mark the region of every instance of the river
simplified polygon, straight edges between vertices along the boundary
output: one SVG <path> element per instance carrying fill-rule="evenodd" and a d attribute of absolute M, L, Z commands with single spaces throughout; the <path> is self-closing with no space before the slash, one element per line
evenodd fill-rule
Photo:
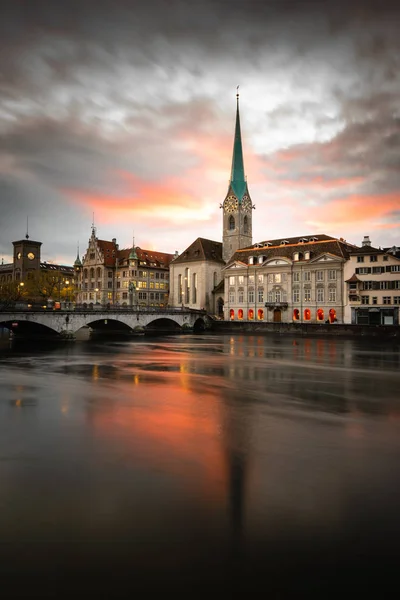
<path fill-rule="evenodd" d="M 400 356 L 398 342 L 258 336 L 183 335 L 160 338 L 135 337 L 130 340 L 99 339 L 52 346 L 17 344 L 0 348 L 0 580 L 16 597 L 28 588 L 28 597 L 61 597 L 62 592 L 89 597 L 133 597 L 135 592 L 203 593 L 259 590 L 263 597 L 279 598 L 342 595 L 347 591 L 382 590 L 397 578 L 400 532 Z"/>

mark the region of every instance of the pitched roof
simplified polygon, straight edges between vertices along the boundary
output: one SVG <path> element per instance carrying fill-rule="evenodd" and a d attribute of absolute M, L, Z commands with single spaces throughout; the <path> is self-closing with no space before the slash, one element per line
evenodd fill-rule
<path fill-rule="evenodd" d="M 375 247 L 367 245 L 360 247 L 355 247 L 351 252 L 351 254 L 357 255 L 374 254 L 384 254 L 385 252 L 384 250 L 375 248 Z"/>
<path fill-rule="evenodd" d="M 362 281 L 357 277 L 358 276 L 354 273 L 349 279 L 344 282 L 349 283 L 358 282 Z"/>
<path fill-rule="evenodd" d="M 146 250 L 136 246 L 135 249 L 137 257 L 139 263 L 146 263 L 146 266 L 153 266 L 159 268 L 165 268 L 167 269 L 174 256 L 173 254 L 164 253 L 156 251 L 150 250 Z M 125 261 L 129 261 L 130 256 L 132 251 L 132 248 L 125 249 L 119 250 L 117 255 L 119 262 Z"/>
<path fill-rule="evenodd" d="M 190 246 L 175 259 L 173 261 L 174 264 L 199 261 L 210 261 L 224 263 L 222 256 L 222 243 L 202 238 L 197 238 Z"/>
<path fill-rule="evenodd" d="M 390 254 L 395 257 L 400 258 L 400 247 L 394 246 L 386 248 L 383 248 L 383 249 L 386 253 Z"/>
<path fill-rule="evenodd" d="M 117 255 L 118 249 L 118 245 L 114 241 L 100 240 L 96 240 L 98 246 L 102 252 L 104 257 L 104 262 L 105 266 L 114 266 Z"/>
<path fill-rule="evenodd" d="M 74 269 L 72 266 L 66 265 L 62 265 L 51 263 L 45 262 L 41 262 L 40 265 L 40 270 L 43 271 L 49 271 L 47 272 L 55 271 L 65 273 L 71 275 L 75 274 L 74 273 Z"/>
<path fill-rule="evenodd" d="M 298 237 L 294 238 L 286 238 L 284 245 L 276 240 L 269 242 L 263 242 L 250 247 L 239 250 L 232 256 L 228 264 L 238 261 L 247 263 L 250 256 L 265 256 L 265 261 L 275 257 L 284 257 L 293 260 L 293 254 L 296 252 L 304 253 L 306 251 L 310 251 L 310 260 L 327 253 L 346 259 L 348 259 L 350 251 L 355 247 L 340 239 L 333 238 L 325 235 L 320 235 L 310 237 L 319 238 L 315 241 L 300 242 Z M 300 238 L 305 240 L 310 238 Z M 298 262 L 301 262 L 301 256 Z"/>
<path fill-rule="evenodd" d="M 224 277 L 220 282 L 212 291 L 213 294 L 223 293 L 224 291 Z"/>

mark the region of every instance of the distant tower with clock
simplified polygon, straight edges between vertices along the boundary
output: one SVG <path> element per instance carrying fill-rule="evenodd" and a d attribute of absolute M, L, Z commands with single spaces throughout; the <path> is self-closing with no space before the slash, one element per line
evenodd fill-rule
<path fill-rule="evenodd" d="M 231 174 L 228 191 L 225 200 L 221 206 L 223 210 L 223 243 L 222 258 L 226 263 L 238 249 L 244 248 L 252 245 L 252 210 L 255 208 L 250 197 L 244 172 L 244 166 L 240 124 L 239 107 L 239 94 L 236 94 L 237 102 L 236 120 L 233 153 Z"/>
<path fill-rule="evenodd" d="M 42 243 L 28 239 L 30 238 L 27 232 L 25 239 L 13 242 L 14 249 L 13 256 L 13 262 L 14 268 L 13 279 L 17 281 L 23 280 L 27 277 L 29 278 L 33 272 L 40 270 L 40 252 Z"/>

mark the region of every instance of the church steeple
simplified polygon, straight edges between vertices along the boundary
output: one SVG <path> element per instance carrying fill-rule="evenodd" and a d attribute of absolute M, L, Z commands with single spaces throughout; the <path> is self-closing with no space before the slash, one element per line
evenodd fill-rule
<path fill-rule="evenodd" d="M 239 95 L 237 91 L 236 98 L 236 118 L 231 173 L 227 195 L 221 207 L 223 208 L 223 259 L 226 263 L 238 249 L 244 248 L 252 245 L 252 209 L 254 208 L 249 193 L 244 171 L 243 153 L 239 109 Z"/>
<path fill-rule="evenodd" d="M 236 95 L 237 102 L 236 119 L 233 152 L 231 173 L 230 184 L 240 204 L 246 190 L 246 183 L 244 171 L 244 166 L 241 133 L 239 107 L 239 92 Z"/>
<path fill-rule="evenodd" d="M 77 245 L 77 255 L 76 259 L 74 263 L 75 270 L 79 270 L 82 266 L 82 263 L 80 259 L 79 252 L 79 242 Z"/>

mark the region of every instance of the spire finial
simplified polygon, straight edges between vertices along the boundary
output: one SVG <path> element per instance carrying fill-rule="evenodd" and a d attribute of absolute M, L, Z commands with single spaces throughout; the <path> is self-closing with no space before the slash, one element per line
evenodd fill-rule
<path fill-rule="evenodd" d="M 236 89 L 237 91 L 236 96 L 238 102 L 239 99 L 239 84 Z"/>
<path fill-rule="evenodd" d="M 26 239 L 29 239 L 29 232 L 28 217 L 27 215 L 27 219 L 26 234 Z"/>
<path fill-rule="evenodd" d="M 93 211 L 92 226 L 92 235 L 94 238 L 96 234 L 95 221 L 95 214 Z"/>

